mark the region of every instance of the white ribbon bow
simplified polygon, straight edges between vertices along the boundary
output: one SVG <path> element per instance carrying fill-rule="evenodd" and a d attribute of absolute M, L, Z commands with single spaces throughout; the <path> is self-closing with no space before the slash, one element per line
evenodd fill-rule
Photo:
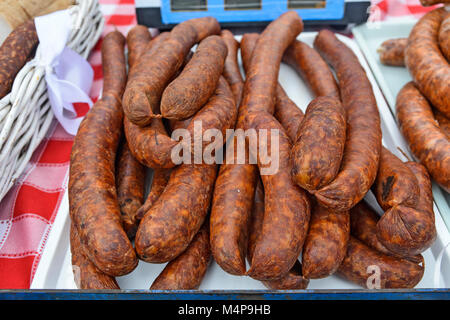
<path fill-rule="evenodd" d="M 69 10 L 58 11 L 44 16 L 35 18 L 35 24 L 40 44 L 36 56 L 36 65 L 40 66 L 45 68 L 45 77 L 49 98 L 53 113 L 64 129 L 71 135 L 76 135 L 79 126 L 83 117 L 78 117 L 72 103 L 85 103 L 92 107 L 93 103 L 88 94 L 93 82 L 93 72 L 92 68 L 86 60 L 77 53 L 66 46 L 70 36 L 73 26 L 72 19 Z"/>

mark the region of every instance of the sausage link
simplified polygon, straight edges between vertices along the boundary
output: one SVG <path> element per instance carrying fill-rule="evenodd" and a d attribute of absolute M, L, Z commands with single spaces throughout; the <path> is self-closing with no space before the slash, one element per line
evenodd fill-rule
<path fill-rule="evenodd" d="M 209 241 L 209 234 L 208 230 L 209 226 L 207 219 L 202 227 L 195 236 L 185 251 L 176 258 L 168 263 L 162 272 L 158 276 L 152 284 L 150 288 L 152 290 L 191 290 L 198 289 L 205 275 L 211 260 L 211 253 Z"/>
<path fill-rule="evenodd" d="M 436 238 L 436 232 L 433 208 L 433 198 L 430 178 L 426 170 L 422 165 L 412 162 L 404 163 L 413 173 L 416 177 L 420 188 L 420 192 L 417 205 L 413 207 L 402 205 L 395 206 L 386 211 L 377 224 L 377 236 L 381 243 L 390 251 L 402 256 L 412 256 L 421 253 L 430 247 Z"/>
<path fill-rule="evenodd" d="M 261 173 L 265 191 L 265 213 L 261 234 L 258 238 L 248 275 L 259 280 L 270 280 L 279 278 L 287 273 L 294 265 L 302 248 L 307 229 L 310 212 L 309 200 L 305 192 L 293 184 L 290 178 L 291 162 L 289 153 L 291 148 L 291 143 L 283 128 L 273 116 L 275 101 L 278 72 L 283 52 L 303 29 L 303 23 L 296 12 L 287 12 L 271 23 L 260 36 L 252 55 L 251 61 L 248 67 L 242 103 L 244 129 L 254 129 L 258 133 L 262 128 L 267 134 L 267 139 L 258 139 L 260 150 L 271 150 L 272 133 L 279 133 L 278 170 L 269 175 L 263 175 L 267 168 L 266 164 L 271 162 L 266 156 L 258 153 L 258 166 Z"/>
<path fill-rule="evenodd" d="M 448 12 L 445 17 L 441 24 L 439 31 L 439 45 L 441 50 L 443 54 L 446 58 L 449 63 L 450 59 L 450 13 Z"/>
<path fill-rule="evenodd" d="M 252 211 L 251 221 L 249 225 L 249 236 L 247 254 L 247 260 L 251 263 L 258 236 L 262 229 L 265 209 L 264 206 L 264 191 L 262 183 L 259 178 L 257 183 Z M 279 279 L 263 281 L 261 282 L 268 288 L 274 290 L 285 290 L 306 289 L 310 281 L 302 275 L 302 268 L 301 263 L 297 260 L 294 265 L 288 273 Z"/>
<path fill-rule="evenodd" d="M 345 256 L 347 245 L 350 235 L 350 219 L 349 212 L 335 212 L 316 204 L 312 212 L 309 230 L 305 242 L 302 255 L 302 271 L 305 278 L 312 279 L 324 278 L 335 273 Z"/>
<path fill-rule="evenodd" d="M 417 204 L 420 192 L 417 180 L 415 176 L 407 166 L 397 157 L 384 147 L 382 147 L 381 155 L 377 177 L 373 186 L 373 190 L 379 204 L 384 210 L 388 210 L 390 208 L 401 204 L 413 207 Z"/>
<path fill-rule="evenodd" d="M 120 289 L 114 277 L 107 275 L 101 271 L 85 256 L 76 227 L 71 223 L 70 232 L 70 246 L 72 257 L 72 267 L 74 271 L 75 281 L 79 289 L 93 289 L 97 290 L 108 289 Z"/>
<path fill-rule="evenodd" d="M 449 93 L 450 83 L 450 67 L 449 63 L 441 53 L 438 42 L 439 28 L 447 12 L 444 8 L 437 8 L 427 13 L 416 23 L 411 32 L 408 39 L 408 44 L 405 53 L 405 63 L 414 81 L 418 88 L 422 93 L 431 103 L 448 117 L 450 117 L 450 97 Z"/>
<path fill-rule="evenodd" d="M 292 177 L 295 183 L 306 190 L 311 191 L 319 189 L 329 184 L 338 174 L 344 151 L 346 133 L 346 119 L 345 110 L 340 102 L 337 98 L 330 96 L 319 96 L 309 104 L 302 122 L 293 148 L 291 154 L 293 160 Z"/>
<path fill-rule="evenodd" d="M 138 222 L 142 219 L 146 212 L 150 210 L 150 209 L 158 199 L 165 189 L 169 180 L 172 169 L 155 169 L 153 173 L 153 177 L 150 191 L 145 202 L 139 209 L 136 214 L 136 219 Z"/>
<path fill-rule="evenodd" d="M 104 38 L 102 46 L 102 57 L 105 79 L 103 95 L 88 113 L 81 123 L 72 148 L 70 167 L 69 192 L 70 216 L 79 233 L 81 242 L 89 259 L 103 272 L 112 276 L 119 276 L 131 272 L 136 266 L 138 262 L 135 252 L 122 226 L 120 210 L 117 198 L 115 175 L 115 159 L 120 137 L 123 120 L 123 112 L 120 99 L 126 83 L 126 66 L 124 52 L 125 38 L 118 32 L 111 32 Z"/>
<path fill-rule="evenodd" d="M 141 56 L 135 68 L 130 72 L 129 79 L 123 99 L 124 109 L 126 115 L 130 121 L 137 125 L 142 126 L 148 125 L 153 118 L 162 117 L 158 114 L 160 101 L 163 91 L 174 75 L 180 67 L 194 44 L 199 42 L 206 37 L 220 32 L 220 26 L 216 19 L 211 17 L 205 17 L 203 18 L 192 19 L 179 24 L 173 28 L 168 39 L 163 42 L 159 50 L 149 50 Z"/>
<path fill-rule="evenodd" d="M 319 52 L 332 66 L 336 71 L 340 86 L 341 99 L 347 115 L 347 123 L 346 140 L 340 172 L 330 184 L 314 192 L 316 199 L 324 206 L 339 211 L 347 211 L 362 199 L 371 187 L 376 177 L 381 150 L 381 138 L 380 117 L 370 81 L 354 53 L 329 30 L 321 30 L 315 40 L 313 45 Z"/>
<path fill-rule="evenodd" d="M 407 38 L 398 38 L 396 39 L 390 39 L 383 42 L 377 50 L 378 54 L 379 54 L 380 62 L 385 65 L 392 66 L 400 66 L 405 67 L 405 52 L 408 40 Z"/>
<path fill-rule="evenodd" d="M 396 105 L 396 112 L 400 128 L 412 152 L 427 169 L 433 178 L 448 192 L 450 192 L 450 143 L 445 134 L 439 127 L 435 120 L 429 103 L 412 82 L 410 82 L 403 87 L 397 96 Z"/>
<path fill-rule="evenodd" d="M 371 287 L 375 288 L 376 283 L 372 282 L 370 277 L 376 273 L 378 274 L 380 279 L 379 288 L 384 289 L 407 288 L 413 288 L 419 283 L 423 276 L 424 270 L 424 264 L 420 265 L 405 259 L 401 259 L 386 255 L 370 248 L 355 238 L 351 236 L 347 248 L 347 253 L 341 265 L 340 265 L 337 273 L 344 278 L 364 287 L 369 287 L 369 281 Z"/>
<path fill-rule="evenodd" d="M 202 224 L 208 211 L 216 177 L 217 166 L 204 164 L 195 165 L 183 164 L 174 169 L 165 190 L 153 206 L 145 214 L 140 224 L 135 241 L 138 254 L 144 260 L 150 262 L 168 262 L 184 251 Z M 216 95 L 212 97 L 206 106 L 199 111 L 187 128 L 193 128 L 196 119 L 202 119 L 203 128 L 221 128 L 224 136 L 226 130 L 234 127 L 237 112 L 233 95 L 225 79 L 221 77 Z"/>
<path fill-rule="evenodd" d="M 137 229 L 138 223 L 136 216 L 138 210 L 142 205 L 144 201 L 145 181 L 145 167 L 143 166 L 133 157 L 126 141 L 124 140 L 120 149 L 119 147 L 116 171 L 116 179 L 117 195 L 124 229 L 130 239 L 134 238 Z"/>
<path fill-rule="evenodd" d="M 224 67 L 225 59 L 227 55 L 227 48 L 221 37 L 213 35 L 201 41 L 191 60 L 187 64 L 179 76 L 168 85 L 164 90 L 161 100 L 161 113 L 164 118 L 182 120 L 190 117 L 196 113 L 208 100 L 214 92 Z"/>
<path fill-rule="evenodd" d="M 227 47 L 228 53 L 225 62 L 224 68 L 223 75 L 230 85 L 232 91 L 236 101 L 236 105 L 239 106 L 241 101 L 244 82 L 240 70 L 238 62 L 238 56 L 239 42 L 235 40 L 234 35 L 228 30 L 223 30 L 221 33 L 221 37 Z"/>
<path fill-rule="evenodd" d="M 138 58 L 140 56 L 145 52 L 147 47 L 149 43 L 152 39 L 152 37 L 147 27 L 142 25 L 136 25 L 129 31 L 127 35 L 128 57 L 128 65 L 131 66 L 135 65 Z"/>
<path fill-rule="evenodd" d="M 438 110 L 437 109 L 433 109 L 433 111 L 436 121 L 437 121 L 440 128 L 449 140 L 450 140 L 450 120 Z"/>
<path fill-rule="evenodd" d="M 9 93 L 12 87 L 15 78 L 17 74 L 31 56 L 39 41 L 35 27 L 34 20 L 30 20 L 15 28 L 4 41 L 0 48 L 0 100 Z"/>
<path fill-rule="evenodd" d="M 403 258 L 418 263 L 423 262 L 423 256 L 419 255 L 408 257 L 399 256 L 390 251 L 378 240 L 377 233 L 377 224 L 380 218 L 378 214 L 368 205 L 366 201 L 363 200 L 350 210 L 351 235 L 364 243 L 371 248 L 383 254 Z"/>
<path fill-rule="evenodd" d="M 323 96 L 331 96 L 339 99 L 340 95 L 337 83 L 328 65 L 318 53 L 317 51 L 306 44 L 298 40 L 294 41 L 286 51 L 282 60 L 296 70 L 297 72 L 308 85 L 316 97 Z"/>

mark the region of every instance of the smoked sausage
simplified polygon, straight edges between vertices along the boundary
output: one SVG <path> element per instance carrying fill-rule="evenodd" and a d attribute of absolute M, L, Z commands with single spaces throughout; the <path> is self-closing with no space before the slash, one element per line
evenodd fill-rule
<path fill-rule="evenodd" d="M 450 61 L 450 12 L 448 12 L 443 20 L 439 29 L 439 46 L 444 56 L 446 57 L 447 61 Z"/>
<path fill-rule="evenodd" d="M 152 37 L 147 27 L 142 25 L 137 25 L 128 32 L 127 36 L 128 58 L 128 65 L 131 66 L 135 65 L 138 57 L 142 55 L 146 50 L 147 47 L 152 39 Z"/>
<path fill-rule="evenodd" d="M 347 115 L 346 143 L 340 171 L 334 180 L 329 184 L 314 192 L 316 199 L 324 206 L 339 211 L 344 211 L 348 210 L 359 202 L 369 190 L 376 177 L 381 150 L 381 135 L 380 118 L 372 87 L 365 72 L 354 53 L 329 30 L 321 30 L 315 40 L 314 46 L 324 58 L 335 70 L 339 81 L 341 98 Z"/>
<path fill-rule="evenodd" d="M 115 175 L 115 162 L 117 149 L 119 144 L 123 118 L 123 112 L 121 104 L 121 98 L 126 82 L 126 65 L 124 53 L 125 38 L 116 31 L 108 34 L 104 39 L 102 45 L 102 57 L 104 72 L 104 85 L 102 98 L 93 106 L 81 123 L 72 148 L 69 179 L 69 194 L 70 216 L 80 236 L 80 240 L 89 259 L 103 272 L 111 276 L 120 276 L 131 272 L 136 266 L 138 262 L 134 249 L 122 227 L 120 210 L 117 198 Z"/>
<path fill-rule="evenodd" d="M 450 120 L 442 114 L 439 110 L 435 109 L 433 109 L 433 111 L 436 121 L 437 121 L 440 128 L 443 131 L 447 138 L 448 139 L 450 140 Z"/>
<path fill-rule="evenodd" d="M 221 37 L 227 47 L 228 53 L 225 62 L 224 68 L 223 75 L 230 85 L 232 91 L 236 101 L 236 106 L 240 106 L 240 101 L 242 97 L 242 93 L 244 82 L 240 70 L 238 62 L 238 56 L 239 42 L 235 39 L 233 34 L 228 30 L 223 30 L 221 33 Z"/>
<path fill-rule="evenodd" d="M 399 38 L 397 39 L 389 39 L 383 42 L 377 50 L 378 54 L 379 54 L 380 62 L 385 65 L 392 66 L 400 66 L 405 67 L 405 52 L 408 40 L 407 38 Z"/>
<path fill-rule="evenodd" d="M 181 66 L 193 45 L 210 35 L 219 34 L 220 30 L 220 26 L 216 19 L 212 17 L 206 17 L 188 20 L 179 24 L 173 28 L 167 40 L 162 43 L 161 47 L 157 50 L 147 50 L 141 57 L 136 65 L 131 71 L 123 99 L 124 110 L 127 117 L 131 122 L 137 125 L 142 126 L 148 125 L 153 118 L 161 117 L 159 113 L 159 105 L 163 91 L 174 75 Z"/>
<path fill-rule="evenodd" d="M 449 63 L 442 54 L 438 45 L 439 28 L 447 13 L 445 8 L 437 8 L 424 15 L 414 26 L 408 38 L 408 44 L 405 53 L 405 63 L 417 87 L 433 106 L 438 109 L 448 117 L 450 117 L 450 67 Z"/>
<path fill-rule="evenodd" d="M 396 100 L 396 113 L 400 128 L 412 152 L 427 169 L 431 176 L 448 192 L 450 192 L 450 142 L 435 120 L 429 103 L 412 82 L 410 82 L 401 89 Z"/>
<path fill-rule="evenodd" d="M 191 290 L 198 289 L 205 275 L 211 260 L 211 253 L 209 241 L 208 222 L 207 219 L 202 227 L 195 236 L 185 251 L 176 258 L 168 263 L 152 284 L 150 288 L 152 290 Z"/>
<path fill-rule="evenodd" d="M 227 53 L 227 48 L 224 42 L 219 36 L 214 35 L 208 37 L 201 41 L 191 59 L 184 68 L 178 77 L 169 84 L 164 90 L 161 100 L 161 113 L 163 117 L 169 119 L 182 120 L 190 117 L 196 113 L 208 100 L 216 89 L 219 78 L 222 74 Z"/>

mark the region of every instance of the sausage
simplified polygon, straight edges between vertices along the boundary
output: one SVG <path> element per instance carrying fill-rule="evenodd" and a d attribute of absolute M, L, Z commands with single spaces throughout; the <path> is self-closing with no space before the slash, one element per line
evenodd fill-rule
<path fill-rule="evenodd" d="M 438 110 L 437 109 L 433 109 L 433 111 L 436 121 L 437 121 L 440 128 L 449 140 L 450 140 L 450 120 Z"/>
<path fill-rule="evenodd" d="M 305 278 L 312 279 L 324 278 L 336 272 L 346 254 L 346 249 L 350 234 L 350 219 L 349 212 L 336 212 L 316 204 L 312 212 L 309 230 L 305 242 L 302 255 L 302 271 Z"/>
<path fill-rule="evenodd" d="M 286 132 L 292 142 L 296 139 L 298 131 L 304 115 L 302 111 L 287 95 L 284 89 L 278 84 L 276 92 L 276 99 L 277 97 L 275 108 L 274 116 L 282 125 Z"/>
<path fill-rule="evenodd" d="M 147 47 L 149 43 L 152 39 L 152 37 L 147 27 L 142 25 L 136 25 L 129 31 L 127 35 L 128 57 L 128 65 L 131 66 L 135 65 L 138 58 L 140 56 L 145 52 Z"/>
<path fill-rule="evenodd" d="M 259 178 L 257 183 L 252 211 L 251 220 L 249 226 L 249 234 L 247 254 L 247 260 L 251 263 L 255 246 L 257 242 L 257 238 L 261 231 L 264 217 L 264 191 L 262 183 Z M 274 290 L 285 290 L 306 289 L 310 281 L 302 275 L 302 268 L 301 263 L 297 260 L 294 265 L 288 273 L 279 279 L 263 281 L 261 282 L 268 288 Z"/>
<path fill-rule="evenodd" d="M 397 38 L 395 39 L 389 39 L 383 42 L 377 50 L 378 54 L 379 54 L 380 62 L 385 65 L 392 66 L 400 66 L 405 67 L 405 52 L 408 40 L 407 38 Z"/>
<path fill-rule="evenodd" d="M 403 87 L 397 96 L 396 103 L 396 113 L 400 128 L 412 152 L 427 169 L 431 176 L 448 192 L 450 192 L 450 143 L 445 134 L 439 127 L 435 120 L 429 103 L 412 82 L 410 82 Z"/>
<path fill-rule="evenodd" d="M 318 53 L 318 52 L 306 44 L 296 39 L 287 49 L 283 57 L 283 61 L 292 67 L 301 77 L 305 81 L 316 97 L 323 96 L 331 96 L 339 99 L 340 95 L 337 83 L 328 65 Z"/>
<path fill-rule="evenodd" d="M 164 118 L 182 120 L 190 117 L 196 113 L 208 100 L 214 92 L 224 67 L 225 59 L 227 55 L 227 48 L 221 37 L 213 35 L 201 41 L 191 60 L 187 64 L 179 76 L 169 84 L 162 94 L 161 103 L 161 113 Z"/>
<path fill-rule="evenodd" d="M 413 207 L 402 205 L 398 205 L 391 208 L 386 211 L 377 224 L 377 236 L 381 243 L 390 251 L 402 256 L 411 256 L 419 254 L 429 248 L 436 239 L 436 234 L 435 221 L 433 209 L 433 199 L 430 179 L 426 170 L 422 165 L 412 162 L 404 163 L 413 173 L 416 177 L 420 188 L 420 192 L 417 205 Z"/>
<path fill-rule="evenodd" d="M 31 56 L 39 41 L 35 27 L 34 20 L 29 20 L 12 31 L 0 47 L 0 100 L 9 93 L 12 87 L 15 78 L 17 74 Z"/>
<path fill-rule="evenodd" d="M 271 150 L 272 133 L 278 133 L 279 149 L 276 172 L 265 173 L 270 161 L 264 154 L 253 155 L 258 161 L 258 167 L 262 176 L 265 192 L 265 211 L 263 225 L 260 236 L 258 237 L 250 268 L 246 274 L 258 280 L 270 280 L 279 278 L 287 273 L 294 265 L 302 248 L 307 229 L 310 212 L 309 200 L 305 192 L 296 186 L 290 179 L 291 161 L 289 153 L 291 148 L 291 143 L 284 129 L 273 116 L 276 93 L 277 78 L 283 52 L 288 46 L 303 29 L 303 24 L 297 13 L 292 11 L 284 14 L 270 24 L 261 35 L 253 52 L 250 64 L 248 67 L 242 102 L 244 129 L 254 129 L 259 134 L 262 128 L 267 134 L 267 139 L 258 139 L 260 150 Z"/>
<path fill-rule="evenodd" d="M 191 290 L 198 289 L 205 275 L 211 260 L 211 251 L 209 242 L 208 221 L 205 222 L 185 251 L 176 258 L 168 263 L 152 284 L 150 288 L 152 290 Z"/>
<path fill-rule="evenodd" d="M 446 57 L 447 61 L 450 61 L 450 13 L 448 12 L 443 20 L 439 29 L 439 46 L 444 56 Z"/>
<path fill-rule="evenodd" d="M 71 223 L 70 232 L 70 246 L 72 257 L 72 265 L 74 272 L 75 281 L 79 289 L 94 289 L 98 290 L 105 289 L 120 289 L 114 277 L 105 274 L 101 271 L 85 256 L 76 227 Z"/>
<path fill-rule="evenodd" d="M 122 217 L 123 226 L 127 234 L 130 239 L 134 238 L 138 224 L 136 217 L 137 210 L 141 207 L 144 201 L 145 177 L 145 167 L 140 164 L 133 156 L 129 148 L 127 141 L 124 139 L 119 149 L 116 161 L 116 184 L 119 204 Z M 135 65 L 137 59 L 145 50 L 151 39 L 151 35 L 146 27 L 138 25 L 131 29 L 127 35 L 128 57 L 128 64 L 130 68 Z"/>
<path fill-rule="evenodd" d="M 344 151 L 346 133 L 346 119 L 345 110 L 340 102 L 337 98 L 330 96 L 319 96 L 308 105 L 305 115 L 299 129 L 296 141 L 291 152 L 291 156 L 293 160 L 292 175 L 292 179 L 301 187 L 309 191 L 317 190 L 329 184 L 338 174 Z"/>
<path fill-rule="evenodd" d="M 342 263 L 339 267 L 337 273 L 344 278 L 364 287 L 369 287 L 369 283 L 376 286 L 376 280 L 374 284 L 372 279 L 377 277 L 377 268 L 379 271 L 379 288 L 384 289 L 407 288 L 413 288 L 419 283 L 423 276 L 424 270 L 424 266 L 405 259 L 401 259 L 386 255 L 370 248 L 355 238 L 351 236 L 347 248 L 347 253 Z"/>
<path fill-rule="evenodd" d="M 173 168 L 177 163 L 173 162 L 172 155 L 172 150 L 177 146 L 183 142 L 179 142 L 169 137 L 162 121 L 155 121 L 148 127 L 140 127 L 125 119 L 124 126 L 127 139 L 134 157 L 140 162 L 146 166 L 154 169 L 161 168 Z M 211 107 L 220 99 L 227 99 L 227 105 L 231 104 L 235 105 L 233 96 L 233 101 L 228 101 L 228 93 L 231 89 L 224 78 L 220 77 L 219 82 L 214 94 L 203 108 L 194 115 L 187 129 L 191 137 L 194 136 L 195 123 L 202 123 L 202 134 L 209 129 L 216 129 L 221 131 L 224 137 L 227 127 L 225 126 L 232 117 L 236 117 L 236 112 L 231 113 L 227 112 L 220 108 L 216 110 Z M 194 148 L 194 142 L 192 138 L 191 147 Z M 209 142 L 204 142 L 203 146 L 209 145 Z"/>
<path fill-rule="evenodd" d="M 418 263 L 422 262 L 423 258 L 420 254 L 416 256 L 405 257 L 399 256 L 390 251 L 378 240 L 377 233 L 377 224 L 380 218 L 378 214 L 370 207 L 366 201 L 363 200 L 350 210 L 350 223 L 351 235 L 361 241 L 366 245 L 375 250 L 383 254 L 403 258 Z"/>
<path fill-rule="evenodd" d="M 417 180 L 415 176 L 407 166 L 398 158 L 387 149 L 382 147 L 381 155 L 377 177 L 373 186 L 374 193 L 380 206 L 385 210 L 401 204 L 413 207 L 417 204 L 420 192 Z"/>
<path fill-rule="evenodd" d="M 423 6 L 430 6 L 441 3 L 447 4 L 450 3 L 450 0 L 420 0 L 420 1 Z"/>
<path fill-rule="evenodd" d="M 108 34 L 104 39 L 102 45 L 102 57 L 104 72 L 104 84 L 102 97 L 91 109 L 81 123 L 72 148 L 70 167 L 69 186 L 69 194 L 70 216 L 79 233 L 81 242 L 89 259 L 103 272 L 111 276 L 120 276 L 131 272 L 136 266 L 138 262 L 135 252 L 122 226 L 120 210 L 117 198 L 115 175 L 115 162 L 117 149 L 119 144 L 123 118 L 123 112 L 120 101 L 126 82 L 126 65 L 124 53 L 125 38 L 117 31 Z"/>
<path fill-rule="evenodd" d="M 223 75 L 230 85 L 232 91 L 236 101 L 236 105 L 239 106 L 242 95 L 244 81 L 241 74 L 238 62 L 238 57 L 237 57 L 239 46 L 239 42 L 235 40 L 234 35 L 228 30 L 222 30 L 221 37 L 227 47 L 228 54 L 225 61 Z"/>
<path fill-rule="evenodd" d="M 208 211 L 216 177 L 217 165 L 202 164 L 183 164 L 173 170 L 166 188 L 154 205 L 145 214 L 138 229 L 135 242 L 137 252 L 142 259 L 149 262 L 168 262 L 183 252 L 189 244 L 201 226 Z M 199 119 L 203 119 L 203 127 L 222 128 L 222 135 L 226 130 L 234 127 L 237 112 L 233 95 L 225 79 L 221 78 L 216 93 L 195 117 L 202 115 Z M 188 128 L 194 125 L 190 123 Z"/>
<path fill-rule="evenodd" d="M 164 191 L 167 184 L 169 180 L 172 169 L 155 169 L 153 173 L 153 177 L 150 191 L 144 204 L 140 207 L 136 213 L 136 220 L 141 221 L 144 215 L 153 205 Z"/>
<path fill-rule="evenodd" d="M 437 8 L 424 15 L 414 26 L 408 38 L 408 44 L 405 53 L 405 63 L 417 87 L 422 93 L 431 103 L 448 117 L 450 117 L 450 98 L 449 94 L 450 82 L 450 67 L 449 63 L 441 53 L 438 42 L 439 28 L 447 12 L 444 8 Z"/>
<path fill-rule="evenodd" d="M 144 126 L 149 124 L 153 118 L 162 117 L 158 113 L 162 93 L 187 56 L 192 46 L 200 41 L 210 35 L 217 34 L 220 32 L 220 26 L 216 19 L 212 17 L 206 17 L 202 18 L 192 19 L 179 24 L 173 28 L 168 39 L 163 42 L 159 50 L 147 50 L 141 57 L 133 70 L 129 73 L 129 78 L 123 99 L 124 111 L 128 119 L 133 123 L 140 126 Z"/>
<path fill-rule="evenodd" d="M 144 201 L 145 181 L 145 167 L 140 164 L 132 155 L 127 143 L 124 140 L 120 148 L 119 148 L 117 161 L 116 174 L 116 184 L 118 201 L 122 218 L 123 227 L 125 231 L 130 239 L 134 238 L 137 228 L 138 222 L 136 219 L 136 214 L 138 210 L 142 205 Z"/>
<path fill-rule="evenodd" d="M 343 105 L 346 110 L 347 120 L 346 140 L 340 172 L 330 184 L 314 192 L 316 199 L 324 206 L 339 211 L 346 211 L 358 203 L 365 195 L 373 183 L 376 177 L 381 150 L 381 137 L 380 118 L 376 102 L 371 85 L 365 72 L 354 53 L 329 30 L 321 30 L 315 40 L 314 46 L 324 58 L 335 69 L 340 85 L 340 92 Z"/>

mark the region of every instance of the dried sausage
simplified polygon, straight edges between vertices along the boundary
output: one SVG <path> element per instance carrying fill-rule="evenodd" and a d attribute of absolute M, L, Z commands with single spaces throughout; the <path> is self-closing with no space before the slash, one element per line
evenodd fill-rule
<path fill-rule="evenodd" d="M 142 25 L 137 25 L 129 31 L 127 35 L 128 57 L 128 65 L 131 66 L 135 65 L 138 58 L 140 56 L 145 52 L 147 47 L 149 43 L 152 39 L 152 37 L 147 27 Z"/>
<path fill-rule="evenodd" d="M 412 152 L 427 169 L 431 176 L 448 192 L 450 192 L 450 143 L 445 134 L 439 127 L 435 120 L 429 103 L 412 82 L 410 82 L 401 89 L 397 97 L 396 104 L 396 113 L 400 128 Z"/>
<path fill-rule="evenodd" d="M 399 38 L 397 39 L 390 39 L 383 42 L 377 50 L 379 54 L 380 62 L 385 65 L 392 66 L 400 66 L 405 67 L 405 52 L 408 40 L 407 38 Z"/>
<path fill-rule="evenodd" d="M 223 75 L 230 85 L 231 89 L 236 100 L 236 105 L 239 106 L 242 97 L 242 93 L 244 82 L 240 70 L 237 57 L 239 46 L 239 42 L 235 40 L 234 35 L 228 30 L 223 30 L 221 33 L 221 37 L 224 42 L 227 46 L 228 52 L 225 62 L 224 68 Z"/>

